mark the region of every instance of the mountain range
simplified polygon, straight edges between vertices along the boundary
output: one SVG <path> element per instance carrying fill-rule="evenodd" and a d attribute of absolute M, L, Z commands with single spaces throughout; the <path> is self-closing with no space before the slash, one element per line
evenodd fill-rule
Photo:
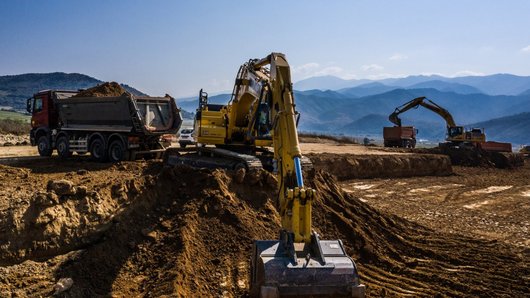
<path fill-rule="evenodd" d="M 303 131 L 360 136 L 368 135 L 381 138 L 383 126 L 393 126 L 386 118 L 397 107 L 419 96 L 425 96 L 451 112 L 458 125 L 485 128 L 489 140 L 510 141 L 519 144 L 530 143 L 530 135 L 528 131 L 530 119 L 530 77 L 525 77 L 506 74 L 497 74 L 489 76 L 476 76 L 449 78 L 438 76 L 414 76 L 373 81 L 369 80 L 343 80 L 332 76 L 311 78 L 294 84 L 295 89 L 294 93 L 296 106 L 301 115 L 299 130 Z M 64 89 L 75 90 L 90 87 L 103 82 L 95 78 L 81 74 L 50 73 L 48 74 L 28 74 L 9 76 L 0 76 L 0 107 L 5 106 L 21 111 L 25 109 L 26 99 L 39 90 L 48 89 Z M 441 117 L 421 107 L 402 114 L 403 125 L 413 125 L 419 129 L 418 138 L 439 141 L 445 138 L 445 122 Z M 177 104 L 183 111 L 183 117 L 190 118 L 198 105 L 198 98 L 177 98 Z M 231 94 L 220 94 L 208 97 L 210 103 L 224 104 L 230 100 Z M 129 86 L 122 85 L 133 94 L 141 95 L 145 94 Z"/>
<path fill-rule="evenodd" d="M 382 127 L 394 125 L 388 121 L 388 116 L 394 109 L 419 96 L 425 96 L 451 112 L 456 122 L 469 128 L 474 127 L 484 128 L 490 140 L 501 140 L 522 143 L 530 143 L 530 133 L 513 119 L 526 123 L 524 119 L 530 119 L 530 114 L 521 112 L 530 112 L 530 77 L 521 77 L 512 75 L 501 74 L 492 76 L 474 77 L 446 78 L 439 76 L 414 76 L 403 78 L 376 81 L 360 80 L 344 80 L 333 77 L 313 78 L 293 84 L 295 88 L 314 87 L 321 83 L 324 87 L 294 91 L 297 109 L 301 114 L 299 130 L 324 133 L 337 133 L 357 136 L 368 135 L 377 137 L 382 135 Z M 419 129 L 418 138 L 436 141 L 444 140 L 446 123 L 439 115 L 421 107 L 402 114 L 403 125 L 412 125 Z M 193 112 L 198 106 L 197 99 L 177 99 L 179 106 Z M 210 97 L 210 103 L 227 103 L 230 97 L 229 93 Z M 503 128 L 498 123 L 503 121 L 507 123 Z M 355 85 L 352 87 L 343 87 L 349 84 Z M 334 90 L 325 87 L 332 86 Z"/>
<path fill-rule="evenodd" d="M 370 83 L 378 82 L 382 85 L 397 88 L 405 88 L 409 89 L 420 88 L 443 88 L 447 85 L 449 89 L 440 91 L 457 91 L 453 88 L 459 88 L 470 89 L 466 93 L 471 91 L 490 95 L 518 95 L 530 89 L 530 76 L 520 76 L 509 74 L 493 74 L 495 75 L 480 76 L 445 77 L 438 75 L 424 75 L 410 76 L 402 78 L 390 78 L 379 80 L 368 80 L 364 79 L 358 80 L 354 79 L 350 80 L 346 80 L 332 76 L 327 76 L 313 77 L 299 81 L 294 84 L 294 89 L 303 91 L 312 89 L 329 90 L 336 90 L 356 87 Z"/>
<path fill-rule="evenodd" d="M 15 75 L 0 76 L 0 106 L 6 106 L 11 107 L 15 110 L 20 111 L 24 111 L 26 106 L 26 99 L 30 97 L 35 93 L 39 91 L 48 89 L 67 90 L 72 90 L 85 89 L 104 82 L 94 78 L 83 74 L 73 73 L 67 73 L 57 72 L 55 73 L 35 73 Z M 121 84 L 125 89 L 135 95 L 141 95 L 145 96 L 146 94 L 136 89 L 125 84 Z"/>

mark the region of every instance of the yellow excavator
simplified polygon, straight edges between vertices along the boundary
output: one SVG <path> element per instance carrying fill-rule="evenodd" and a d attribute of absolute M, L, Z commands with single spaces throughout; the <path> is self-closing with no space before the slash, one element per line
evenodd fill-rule
<path fill-rule="evenodd" d="M 470 130 L 465 130 L 463 126 L 457 126 L 451 114 L 445 109 L 425 97 L 418 97 L 406 103 L 399 107 L 397 107 L 393 113 L 389 115 L 389 120 L 397 126 L 401 127 L 401 119 L 397 116 L 413 108 L 416 108 L 422 106 L 441 116 L 446 122 L 447 129 L 446 140 L 454 145 L 461 145 L 482 143 L 486 141 L 485 135 L 482 129 L 478 128 L 474 128 Z"/>
<path fill-rule="evenodd" d="M 201 90 L 199 98 L 199 106 L 197 110 L 194 130 L 199 146 L 185 154 L 186 150 L 180 150 L 178 154 L 171 155 L 166 159 L 170 165 L 185 164 L 201 167 L 215 167 L 251 171 L 262 167 L 271 170 L 278 178 L 278 195 L 277 206 L 281 219 L 281 229 L 277 240 L 258 240 L 254 242 L 251 260 L 250 295 L 258 297 L 278 297 L 291 296 L 314 297 L 320 296 L 333 297 L 364 297 L 365 287 L 360 283 L 355 262 L 347 255 L 341 240 L 321 240 L 318 234 L 312 230 L 312 203 L 317 195 L 316 190 L 304 186 L 303 171 L 303 158 L 299 144 L 297 131 L 298 113 L 296 113 L 289 65 L 284 55 L 280 53 L 273 53 L 262 59 L 252 59 L 242 65 L 237 75 L 231 99 L 226 105 L 209 104 L 207 94 Z M 273 152 L 268 151 L 267 146 L 273 146 Z"/>

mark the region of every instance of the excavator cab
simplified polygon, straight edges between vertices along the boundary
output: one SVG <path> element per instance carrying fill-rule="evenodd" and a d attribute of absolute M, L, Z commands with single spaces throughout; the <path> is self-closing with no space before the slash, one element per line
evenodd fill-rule
<path fill-rule="evenodd" d="M 450 138 L 454 138 L 460 136 L 464 134 L 464 128 L 461 126 L 457 126 L 453 127 L 449 127 L 448 130 L 448 137 Z"/>

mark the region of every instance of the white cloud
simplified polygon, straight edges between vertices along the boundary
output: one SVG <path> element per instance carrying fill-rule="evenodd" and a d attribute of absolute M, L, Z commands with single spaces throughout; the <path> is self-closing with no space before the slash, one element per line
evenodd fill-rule
<path fill-rule="evenodd" d="M 527 46 L 521 49 L 522 52 L 526 53 L 530 53 L 530 45 Z"/>
<path fill-rule="evenodd" d="M 418 75 L 427 76 L 433 76 L 435 75 L 440 76 L 444 76 L 444 77 L 448 75 L 442 74 L 444 73 L 432 72 L 422 72 Z"/>
<path fill-rule="evenodd" d="M 408 56 L 401 54 L 397 53 L 393 55 L 388 58 L 389 60 L 394 61 L 404 60 L 408 58 Z"/>
<path fill-rule="evenodd" d="M 376 64 L 371 64 L 367 65 L 363 65 L 361 68 L 361 70 L 366 71 L 379 71 L 384 69 L 384 67 L 380 65 Z"/>
<path fill-rule="evenodd" d="M 333 66 L 329 66 L 331 67 L 326 67 L 316 72 L 315 73 L 316 76 L 335 75 L 339 74 L 343 72 L 343 70 L 341 67 Z"/>
<path fill-rule="evenodd" d="M 399 78 L 406 77 L 406 75 L 398 75 L 387 73 L 378 73 L 380 74 L 375 74 L 369 75 L 365 78 L 372 80 L 380 80 L 390 78 Z"/>
<path fill-rule="evenodd" d="M 484 76 L 485 74 L 481 72 L 477 72 L 468 70 L 461 70 L 463 71 L 459 71 L 448 77 L 453 77 L 470 76 Z"/>
<path fill-rule="evenodd" d="M 310 77 L 321 76 L 335 76 L 344 79 L 354 79 L 358 77 L 354 74 L 348 73 L 342 68 L 337 66 L 331 65 L 334 63 L 330 63 L 326 66 L 322 66 L 318 63 L 314 62 L 310 62 L 299 66 L 293 67 L 292 70 L 293 78 L 296 80 L 302 80 Z"/>
<path fill-rule="evenodd" d="M 293 73 L 306 73 L 312 71 L 319 68 L 320 66 L 318 63 L 314 62 L 309 62 L 311 63 L 307 63 L 294 68 L 293 71 Z"/>

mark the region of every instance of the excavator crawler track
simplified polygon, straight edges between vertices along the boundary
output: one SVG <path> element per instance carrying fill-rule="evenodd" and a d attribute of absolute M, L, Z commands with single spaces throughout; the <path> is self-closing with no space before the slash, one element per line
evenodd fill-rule
<path fill-rule="evenodd" d="M 251 155 L 239 153 L 230 150 L 208 147 L 199 147 L 195 148 L 184 149 L 180 148 L 172 148 L 167 150 L 164 159 L 164 163 L 170 166 L 181 165 L 183 164 L 199 168 L 220 168 L 232 170 L 236 170 L 242 168 L 248 171 L 256 171 L 263 168 L 262 163 L 258 157 Z"/>

